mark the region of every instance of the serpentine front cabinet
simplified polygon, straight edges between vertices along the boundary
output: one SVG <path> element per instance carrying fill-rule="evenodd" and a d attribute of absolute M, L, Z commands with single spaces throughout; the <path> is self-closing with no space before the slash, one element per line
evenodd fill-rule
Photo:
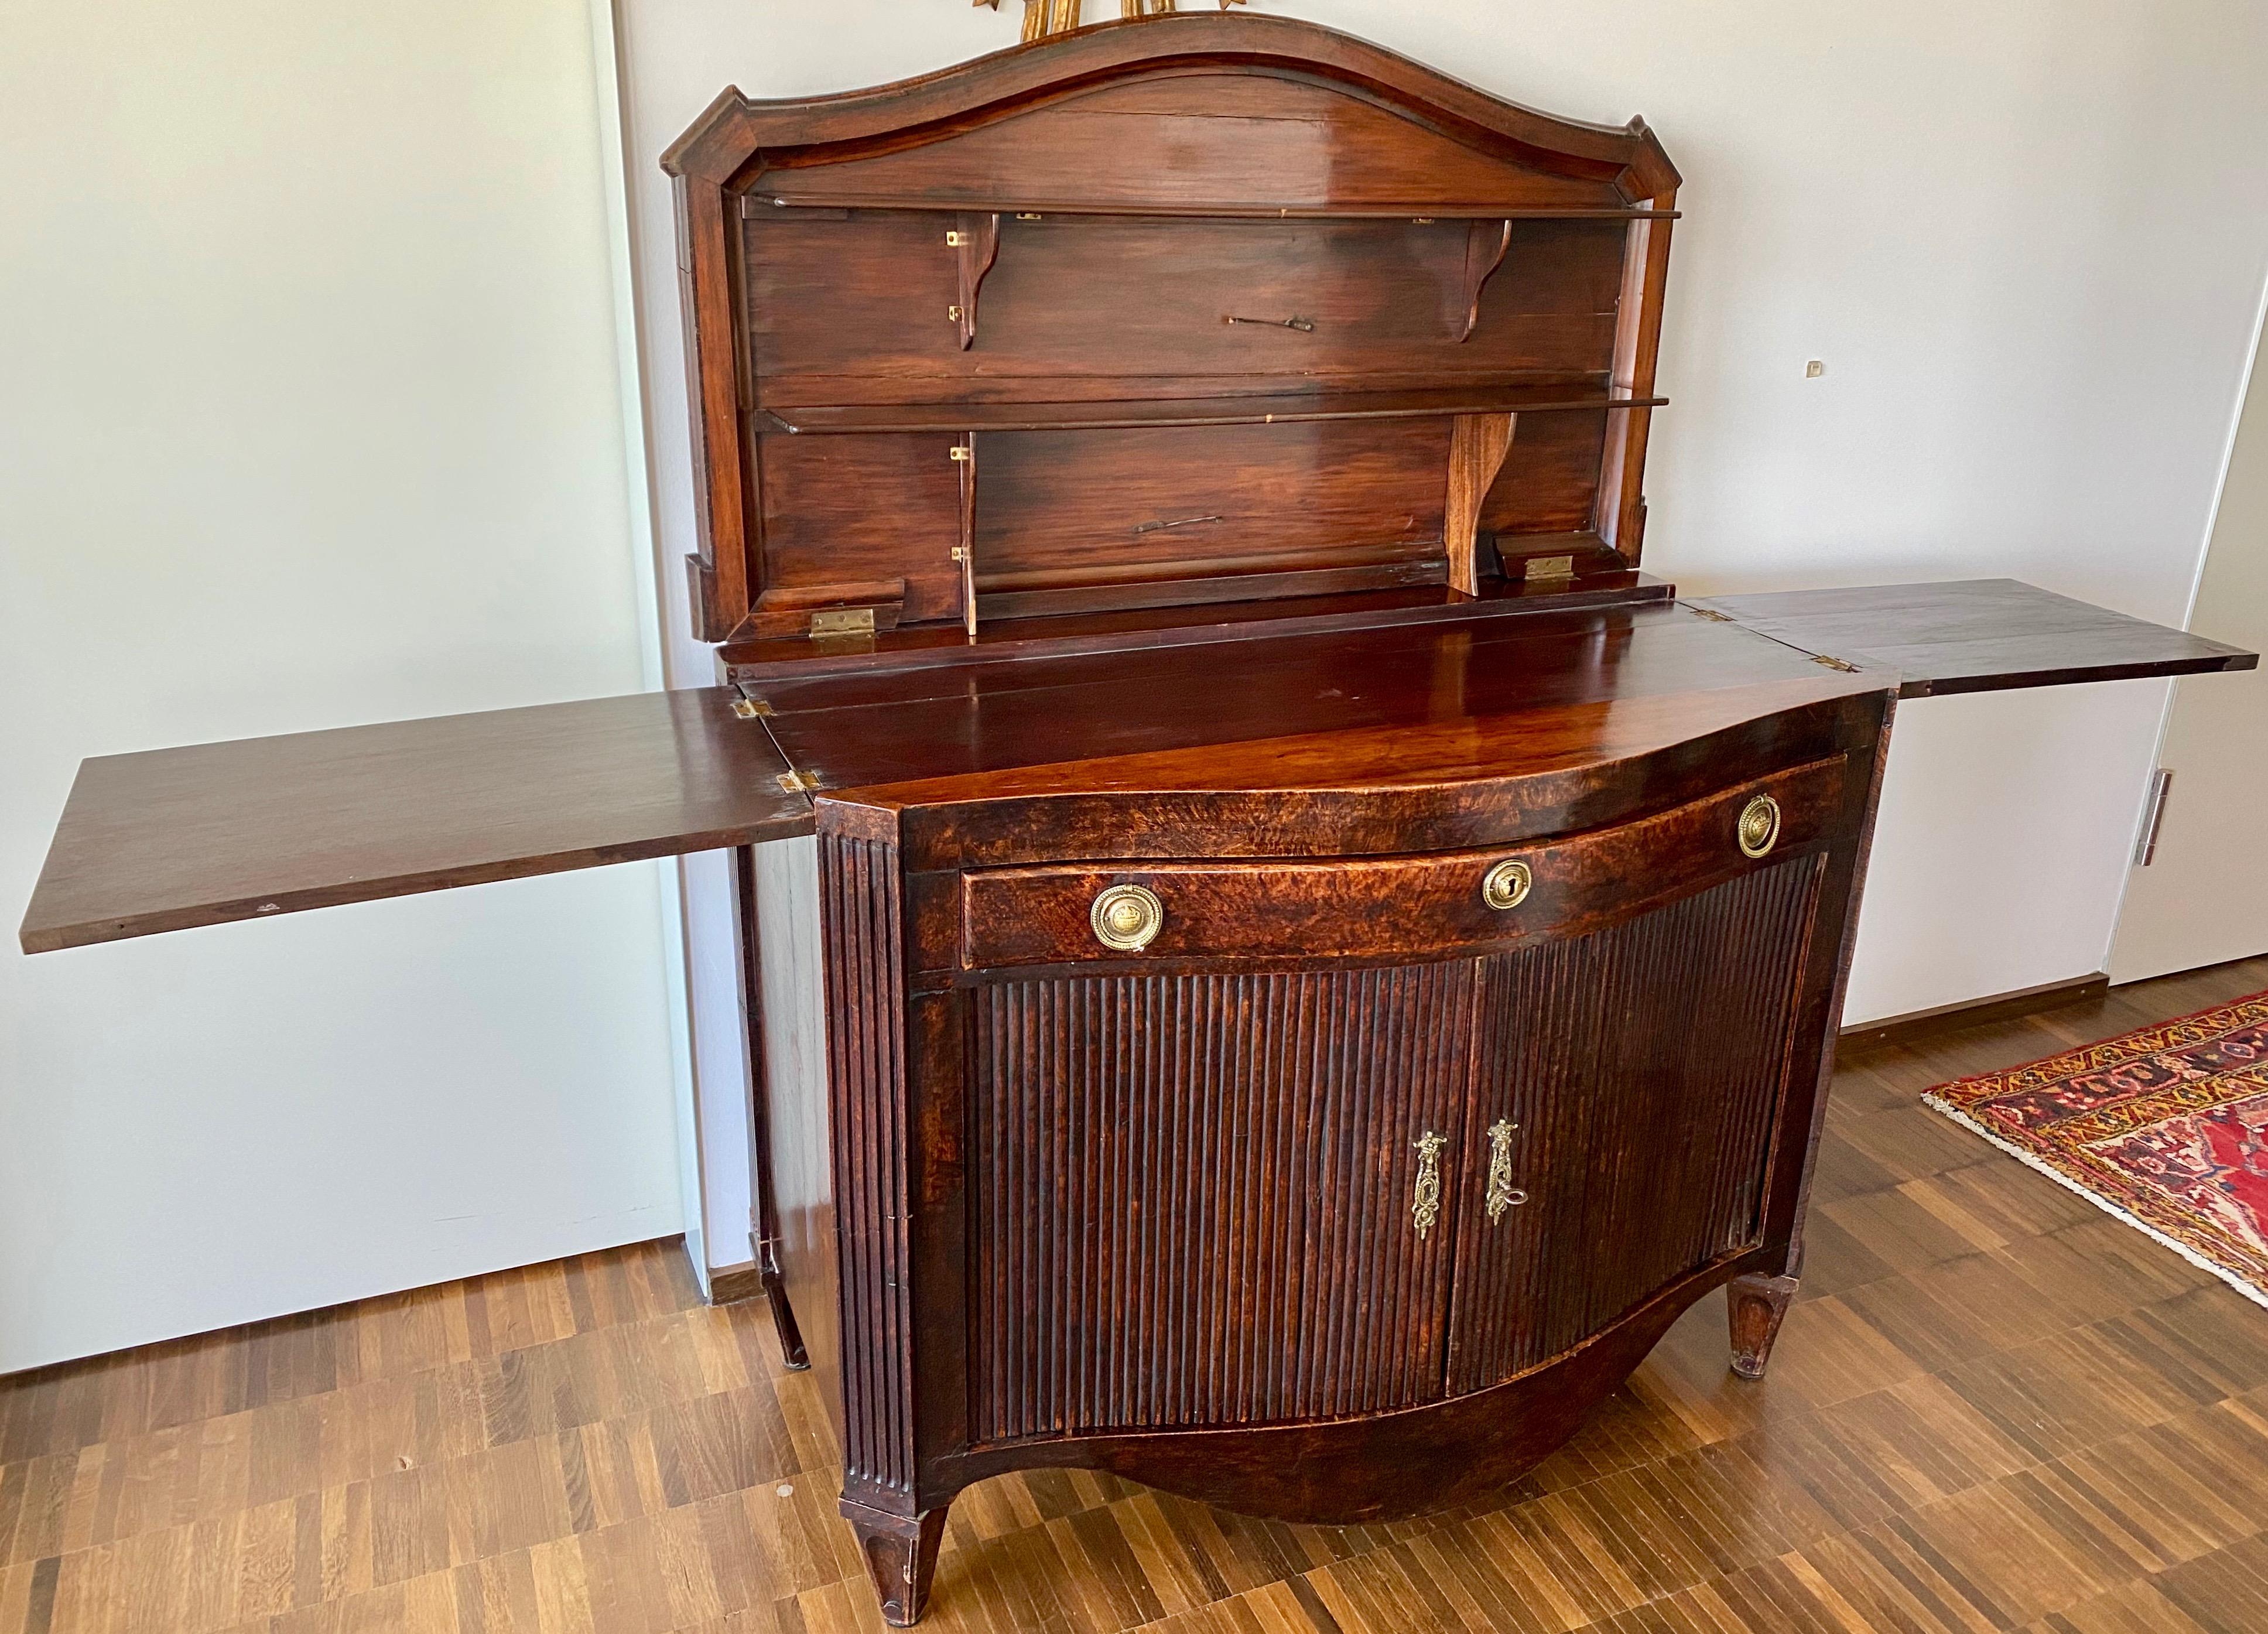
<path fill-rule="evenodd" d="M 1685 601 L 1638 569 L 1676 172 L 1648 129 L 1553 120 L 1332 32 L 1277 18 L 1182 14 L 1085 29 L 879 91 L 774 103 L 725 92 L 663 159 L 676 189 L 700 548 L 687 577 L 695 633 L 718 649 L 717 687 L 91 760 L 82 766 L 21 932 L 33 952 L 392 894 L 713 848 L 734 851 L 754 1078 L 754 1257 L 790 1365 L 816 1367 L 841 1432 L 843 1499 L 892 1622 L 921 1615 L 947 1504 L 973 1480 L 1033 1465 L 1090 1466 L 1259 1514 L 1326 1522 L 1403 1517 L 1484 1493 L 1557 1446 L 1696 1298 L 1729 1283 L 1733 1366 L 1759 1373 L 1800 1271 L 1804 1194 L 1894 701 L 1926 693 L 2248 667 L 2252 656 L 2002 580 Z"/>

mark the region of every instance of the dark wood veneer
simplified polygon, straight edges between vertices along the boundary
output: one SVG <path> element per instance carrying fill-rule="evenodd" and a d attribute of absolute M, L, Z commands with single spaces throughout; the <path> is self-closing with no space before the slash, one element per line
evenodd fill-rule
<path fill-rule="evenodd" d="M 1980 580 L 1766 593 L 1704 600 L 1691 602 L 1800 650 L 1896 676 L 1904 697 L 2252 669 L 2259 655 L 2049 593 L 2013 579 Z"/>
<path fill-rule="evenodd" d="M 757 842 L 811 830 L 808 798 L 778 782 L 789 769 L 758 721 L 735 716 L 732 691 L 717 688 L 648 694 L 93 758 L 83 762 L 18 933 L 26 952 L 40 952 L 235 920 Z"/>

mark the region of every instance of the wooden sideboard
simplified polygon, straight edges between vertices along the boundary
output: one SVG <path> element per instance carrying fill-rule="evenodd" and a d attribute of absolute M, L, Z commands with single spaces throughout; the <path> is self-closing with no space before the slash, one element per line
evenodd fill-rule
<path fill-rule="evenodd" d="M 1383 1520 L 1453 1505 L 1508 1481 L 1561 1442 L 1697 1297 L 1729 1283 L 1733 1367 L 1760 1374 L 1801 1269 L 1804 1199 L 1893 712 L 1901 696 L 2250 667 L 2253 656 L 2003 580 L 1683 601 L 1642 568 L 1646 453 L 1678 176 L 1650 130 L 1550 119 L 1329 30 L 1271 17 L 1176 15 L 1080 30 L 898 86 L 784 103 L 724 94 L 673 149 L 702 548 L 688 565 L 696 631 L 718 651 L 716 688 L 105 758 L 84 764 L 20 933 L 29 951 L 718 846 L 736 853 L 758 1136 L 755 1255 L 789 1362 L 817 1367 L 842 1439 L 843 1501 L 890 1622 L 922 1615 L 947 1505 L 972 1481 L 1035 1465 L 1098 1468 L 1254 1513 L 1314 1522 Z"/>

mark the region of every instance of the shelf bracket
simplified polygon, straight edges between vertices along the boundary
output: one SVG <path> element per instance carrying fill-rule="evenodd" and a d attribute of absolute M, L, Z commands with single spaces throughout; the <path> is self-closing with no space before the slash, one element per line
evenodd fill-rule
<path fill-rule="evenodd" d="M 969 350 L 976 336 L 978 298 L 983 283 L 998 254 L 1000 215 L 996 212 L 963 212 L 956 215 L 956 225 L 946 232 L 946 244 L 956 254 L 958 299 L 947 313 L 958 327 L 960 349 Z"/>
<path fill-rule="evenodd" d="M 1479 569 L 1476 545 L 1481 507 L 1507 454 L 1514 435 L 1517 416 L 1509 413 L 1459 415 L 1453 416 L 1444 533 L 1449 585 L 1468 595 L 1479 594 Z"/>
<path fill-rule="evenodd" d="M 1506 258 L 1513 224 L 1512 219 L 1473 219 L 1468 225 L 1462 275 L 1463 315 L 1459 342 L 1469 339 L 1477 322 L 1478 308 L 1484 287 Z"/>

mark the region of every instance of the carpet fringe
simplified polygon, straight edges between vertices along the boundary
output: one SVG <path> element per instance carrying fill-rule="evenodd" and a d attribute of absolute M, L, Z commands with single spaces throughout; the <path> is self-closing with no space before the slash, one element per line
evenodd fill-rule
<path fill-rule="evenodd" d="M 1969 1130 L 1982 1139 L 2179 1255 L 2194 1265 L 2223 1281 L 2253 1303 L 2268 1309 L 2268 1292 L 2257 1287 L 2231 1269 L 2222 1265 L 2140 1218 L 2020 1145 L 2001 1136 L 1933 1092 L 1920 1097 L 1926 1106 Z"/>

